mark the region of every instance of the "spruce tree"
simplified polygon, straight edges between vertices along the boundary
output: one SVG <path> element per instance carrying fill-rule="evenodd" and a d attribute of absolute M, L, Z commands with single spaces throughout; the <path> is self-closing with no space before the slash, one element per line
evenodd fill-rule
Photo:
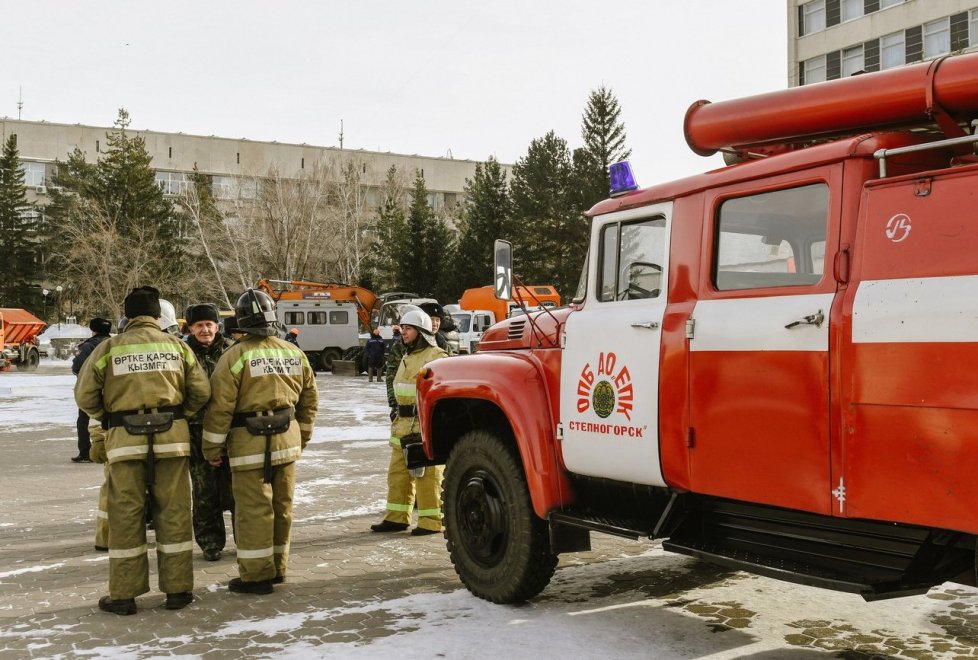
<path fill-rule="evenodd" d="M 527 284 L 553 284 L 563 298 L 571 296 L 575 290 L 581 266 L 587 250 L 588 226 L 574 202 L 574 176 L 571 157 L 566 141 L 551 132 L 531 142 L 527 155 L 514 165 L 512 182 L 510 188 L 514 217 L 519 228 L 515 248 L 515 273 Z"/>
<path fill-rule="evenodd" d="M 24 173 L 20 167 L 16 135 L 12 133 L 4 143 L 0 161 L 0 238 L 5 248 L 0 263 L 0 307 L 35 307 L 40 296 L 30 288 L 30 283 L 42 274 L 35 272 L 35 258 L 38 253 L 35 232 L 29 227 L 25 214 L 33 210 L 27 201 Z"/>
<path fill-rule="evenodd" d="M 376 289 L 382 291 L 391 291 L 406 287 L 400 280 L 399 260 L 404 248 L 407 227 L 403 202 L 404 192 L 396 166 L 392 165 L 388 170 L 382 190 L 381 206 L 377 209 L 377 219 L 374 230 L 375 241 L 365 265 L 367 277 Z"/>
<path fill-rule="evenodd" d="M 431 268 L 426 251 L 430 242 L 426 237 L 432 217 L 432 213 L 427 201 L 428 192 L 423 178 L 418 171 L 410 192 L 411 202 L 408 211 L 403 242 L 397 258 L 398 266 L 398 280 L 405 289 L 425 296 L 430 295 L 430 281 L 429 272 Z"/>
<path fill-rule="evenodd" d="M 591 91 L 582 118 L 582 137 L 584 141 L 584 148 L 575 151 L 573 160 L 576 183 L 575 188 L 577 196 L 576 205 L 583 211 L 609 195 L 609 182 L 608 169 L 609 165 L 628 158 L 631 152 L 626 146 L 626 134 L 618 101 L 611 89 L 602 86 Z"/>
<path fill-rule="evenodd" d="M 505 175 L 498 161 L 491 157 L 485 164 L 477 163 L 473 179 L 466 181 L 454 275 L 459 294 L 466 289 L 491 284 L 493 280 L 493 244 L 496 239 L 515 240 L 509 192 Z"/>

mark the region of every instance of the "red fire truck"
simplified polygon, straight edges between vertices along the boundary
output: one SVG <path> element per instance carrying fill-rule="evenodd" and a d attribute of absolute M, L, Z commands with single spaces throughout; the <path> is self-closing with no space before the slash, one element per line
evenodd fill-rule
<path fill-rule="evenodd" d="M 590 257 L 579 292 L 570 307 L 509 319 L 487 331 L 475 356 L 434 361 L 418 379 L 423 447 L 408 449 L 411 463 L 445 464 L 444 509 L 448 550 L 462 582 L 477 596 L 503 604 L 532 598 L 548 585 L 560 553 L 589 549 L 590 532 L 663 540 L 663 547 L 737 569 L 861 595 L 868 600 L 923 593 L 946 580 L 974 585 L 978 505 L 978 387 L 978 171 L 973 120 L 978 116 L 978 53 L 725 102 L 692 104 L 683 123 L 688 144 L 698 154 L 726 153 L 728 165 L 719 170 L 639 190 L 613 166 L 612 197 L 591 209 Z"/>

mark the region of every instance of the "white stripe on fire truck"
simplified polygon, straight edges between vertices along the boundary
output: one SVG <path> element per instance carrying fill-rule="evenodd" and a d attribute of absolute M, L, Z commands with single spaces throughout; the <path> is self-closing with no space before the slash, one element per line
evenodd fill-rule
<path fill-rule="evenodd" d="M 702 300 L 697 302 L 692 316 L 695 321 L 694 339 L 689 343 L 691 351 L 808 351 L 815 352 L 828 350 L 828 318 L 835 293 L 713 300 Z M 825 320 L 820 328 L 813 325 L 803 324 L 787 330 L 784 326 L 818 312 L 822 312 Z"/>
<path fill-rule="evenodd" d="M 864 281 L 859 284 L 853 304 L 852 327 L 852 343 L 958 343 L 978 341 L 978 275 Z"/>

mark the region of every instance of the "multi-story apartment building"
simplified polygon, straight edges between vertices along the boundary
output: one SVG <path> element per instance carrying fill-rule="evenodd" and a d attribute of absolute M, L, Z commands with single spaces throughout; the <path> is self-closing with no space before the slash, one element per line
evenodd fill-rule
<path fill-rule="evenodd" d="M 978 50 L 978 0 L 788 0 L 788 85 L 794 86 L 847 77 L 855 73 L 875 71 L 931 59 L 952 53 Z"/>
<path fill-rule="evenodd" d="M 367 206 L 375 208 L 379 203 L 380 189 L 392 164 L 404 175 L 405 185 L 410 186 L 416 172 L 421 172 L 429 193 L 429 207 L 450 210 L 460 201 L 466 179 L 474 176 L 476 161 L 343 149 L 302 144 L 290 144 L 128 129 L 144 139 L 160 186 L 167 195 L 179 195 L 188 184 L 190 173 L 195 169 L 211 177 L 215 196 L 219 199 L 255 197 L 261 178 L 273 168 L 284 178 L 297 178 L 312 171 L 317 162 L 353 159 L 363 168 L 362 180 L 366 188 Z M 0 118 L 0 140 L 16 133 L 19 153 L 30 199 L 44 206 L 57 160 L 64 160 L 77 146 L 93 164 L 107 147 L 106 134 L 114 129 L 109 128 Z"/>

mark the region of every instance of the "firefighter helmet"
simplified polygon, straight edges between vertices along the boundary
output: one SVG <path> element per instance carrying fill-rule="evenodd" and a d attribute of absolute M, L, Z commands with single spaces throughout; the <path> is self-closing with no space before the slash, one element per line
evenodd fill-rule
<path fill-rule="evenodd" d="M 278 336 L 277 321 L 274 302 L 268 294 L 248 288 L 238 299 L 235 306 L 235 315 L 238 327 L 236 331 L 251 334 L 265 336 Z"/>
<path fill-rule="evenodd" d="M 432 346 L 438 346 L 433 333 L 431 317 L 420 309 L 413 309 L 406 312 L 401 316 L 400 323 L 401 327 L 406 325 L 411 326 L 418 330 L 420 335 L 424 338 L 426 342 Z"/>

